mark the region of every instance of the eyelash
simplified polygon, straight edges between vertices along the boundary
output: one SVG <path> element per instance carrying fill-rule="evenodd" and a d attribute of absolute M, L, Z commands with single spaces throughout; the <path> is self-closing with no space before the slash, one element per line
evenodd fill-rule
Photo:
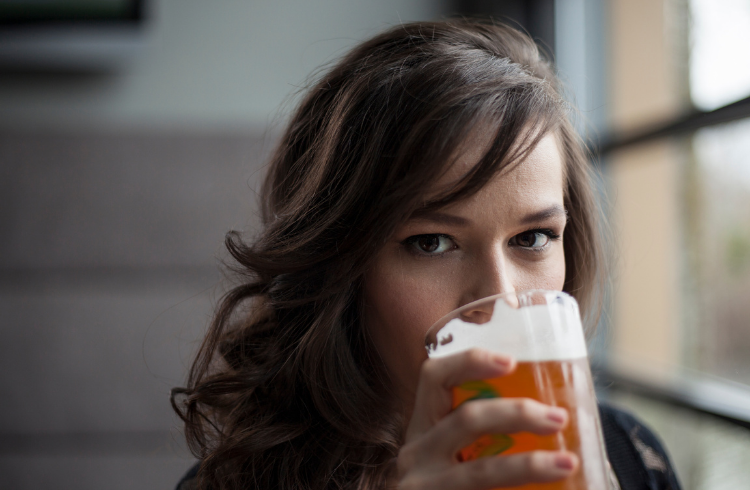
<path fill-rule="evenodd" d="M 411 236 L 401 242 L 406 247 L 408 251 L 415 255 L 423 257 L 439 257 L 448 252 L 458 247 L 455 244 L 455 239 L 449 235 L 436 233 L 437 234 L 423 234 Z M 450 250 L 435 254 L 428 253 L 417 250 L 416 243 L 426 237 L 446 238 L 454 242 L 454 246 Z M 552 230 L 547 228 L 539 228 L 524 231 L 511 238 L 511 241 L 520 235 L 534 233 L 542 234 L 548 237 L 551 242 L 560 239 L 560 235 L 556 233 Z M 548 247 L 548 243 L 543 246 L 538 248 L 526 247 L 520 247 L 532 253 L 543 253 Z"/>
<path fill-rule="evenodd" d="M 455 244 L 455 239 L 449 235 L 436 233 L 437 234 L 423 234 L 411 236 L 405 239 L 402 243 L 410 253 L 422 257 L 438 257 L 458 247 Z M 421 239 L 425 238 L 427 237 L 446 238 L 453 242 L 453 247 L 447 251 L 435 254 L 418 250 L 416 243 Z"/>
<path fill-rule="evenodd" d="M 518 234 L 511 238 L 511 241 L 520 235 L 533 233 L 536 234 L 542 234 L 548 237 L 550 241 L 555 241 L 560 239 L 560 235 L 555 233 L 553 230 L 546 228 L 539 228 L 525 231 Z M 549 247 L 549 242 L 543 246 L 535 248 L 531 247 L 520 247 L 525 250 L 534 253 L 542 253 Z"/>

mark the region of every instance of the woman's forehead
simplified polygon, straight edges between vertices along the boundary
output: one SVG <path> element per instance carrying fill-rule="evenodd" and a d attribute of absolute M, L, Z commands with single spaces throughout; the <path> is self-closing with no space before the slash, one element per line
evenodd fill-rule
<path fill-rule="evenodd" d="M 448 160 L 447 166 L 440 178 L 430 186 L 426 193 L 426 201 L 429 202 L 439 195 L 451 190 L 474 168 L 490 149 L 495 136 L 495 129 L 487 125 L 478 125 L 459 146 L 454 156 Z M 508 178 L 510 185 L 519 184 L 523 181 L 533 177 L 539 177 L 539 172 L 564 172 L 562 159 L 557 134 L 553 132 L 549 132 L 539 140 L 536 145 L 523 155 L 522 159 L 509 165 L 493 177 Z M 518 145 L 532 143 L 536 137 L 527 130 L 511 148 L 509 155 L 523 149 Z"/>

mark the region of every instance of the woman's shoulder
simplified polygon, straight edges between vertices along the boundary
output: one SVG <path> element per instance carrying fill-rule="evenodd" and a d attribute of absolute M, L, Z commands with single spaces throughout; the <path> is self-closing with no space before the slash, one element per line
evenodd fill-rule
<path fill-rule="evenodd" d="M 599 403 L 599 409 L 607 454 L 613 470 L 619 481 L 622 490 L 638 489 L 659 490 L 681 490 L 679 484 L 666 451 L 657 437 L 648 427 L 630 413 L 607 404 Z"/>

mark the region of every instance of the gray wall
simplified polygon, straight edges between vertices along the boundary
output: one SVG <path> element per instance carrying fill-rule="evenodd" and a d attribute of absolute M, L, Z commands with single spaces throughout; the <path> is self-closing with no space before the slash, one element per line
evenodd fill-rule
<path fill-rule="evenodd" d="M 184 382 L 186 369 L 209 319 L 212 306 L 224 287 L 218 265 L 224 233 L 229 229 L 252 230 L 256 222 L 255 191 L 277 127 L 269 123 L 285 119 L 277 110 L 315 67 L 340 55 L 346 47 L 399 20 L 430 19 L 441 14 L 440 2 L 383 0 L 377 2 L 333 0 L 241 1 L 164 0 L 155 4 L 142 51 L 129 65 L 111 74 L 0 74 L 0 319 L 0 488 L 127 489 L 171 488 L 192 462 L 168 402 L 169 389 Z"/>
<path fill-rule="evenodd" d="M 0 410 L 0 488 L 169 488 L 191 463 L 168 403 L 169 389 L 182 383 L 190 359 L 208 319 L 213 301 L 223 289 L 215 257 L 221 256 L 222 235 L 231 228 L 254 228 L 254 190 L 267 143 L 244 134 L 54 133 L 7 133 L 0 135 L 0 228 L 3 238 L 0 242 L 0 380 L 4 395 Z"/>
<path fill-rule="evenodd" d="M 192 127 L 220 126 L 233 128 L 249 126 L 263 128 L 274 119 L 282 102 L 301 87 L 315 69 L 343 54 L 353 44 L 402 21 L 434 19 L 443 13 L 442 0 L 155 0 L 150 3 L 150 20 L 144 32 L 144 47 L 131 63 L 115 74 L 95 77 L 6 77 L 0 80 L 0 119 L 4 124 L 44 126 L 94 125 Z"/>

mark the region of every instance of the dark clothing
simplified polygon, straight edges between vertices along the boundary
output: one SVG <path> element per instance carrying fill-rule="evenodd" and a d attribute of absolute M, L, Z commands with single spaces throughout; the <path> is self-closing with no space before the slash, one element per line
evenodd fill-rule
<path fill-rule="evenodd" d="M 600 414 L 608 458 L 622 490 L 677 490 L 681 489 L 667 454 L 657 437 L 646 427 L 634 417 L 626 412 L 603 404 L 599 404 Z"/>
<path fill-rule="evenodd" d="M 178 484 L 175 490 L 193 490 L 197 487 L 196 483 L 198 470 L 199 468 L 199 463 L 197 463 L 186 473 Z"/>
<path fill-rule="evenodd" d="M 634 417 L 626 412 L 601 403 L 599 409 L 608 458 L 622 490 L 677 490 L 681 489 L 666 452 L 655 435 Z M 177 486 L 177 490 L 194 490 L 199 465 L 197 463 L 183 478 Z"/>

